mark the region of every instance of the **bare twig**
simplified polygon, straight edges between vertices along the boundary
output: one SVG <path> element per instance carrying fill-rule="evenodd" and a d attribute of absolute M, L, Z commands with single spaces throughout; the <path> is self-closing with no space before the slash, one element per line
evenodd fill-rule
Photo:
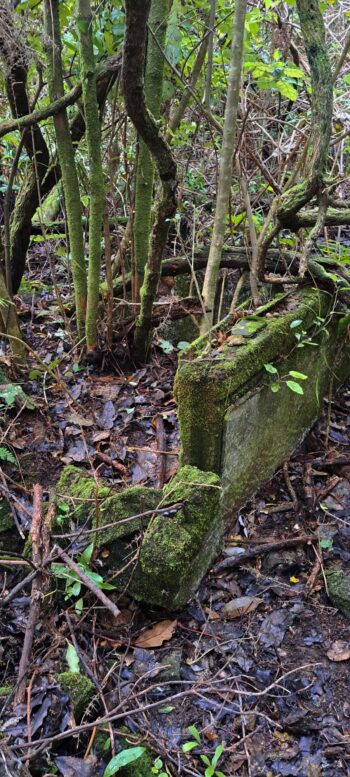
<path fill-rule="evenodd" d="M 42 581 L 41 574 L 36 574 L 32 582 L 31 599 L 23 646 L 18 673 L 18 682 L 13 704 L 16 706 L 24 701 L 26 685 L 26 679 L 34 635 L 35 626 L 39 616 L 40 610 L 40 602 L 42 590 Z M 30 535 L 32 543 L 32 552 L 33 562 L 37 567 L 41 566 L 42 558 L 42 548 L 41 544 L 42 530 L 42 513 L 41 509 L 42 497 L 42 487 L 38 484 L 33 485 L 33 514 Z"/>
<path fill-rule="evenodd" d="M 295 545 L 318 542 L 318 538 L 312 535 L 305 535 L 283 540 L 278 540 L 260 545 L 236 556 L 227 558 L 215 565 L 212 571 L 216 573 L 242 565 L 248 560 L 255 558 L 257 556 L 262 555 L 278 548 L 292 547 Z"/>

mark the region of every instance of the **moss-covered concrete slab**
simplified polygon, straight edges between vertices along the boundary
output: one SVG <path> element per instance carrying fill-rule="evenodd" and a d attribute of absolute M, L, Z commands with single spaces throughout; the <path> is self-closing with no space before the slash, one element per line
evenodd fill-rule
<path fill-rule="evenodd" d="M 174 610 L 191 598 L 217 551 L 224 527 L 220 507 L 220 479 L 216 474 L 201 471 L 194 467 L 183 467 L 162 491 L 138 486 L 130 487 L 119 493 L 112 493 L 108 486 L 101 484 L 97 490 L 95 480 L 90 476 L 84 476 L 79 468 L 69 465 L 63 471 L 56 490 L 58 504 L 63 503 L 71 509 L 63 513 L 65 530 L 70 517 L 80 525 L 106 528 L 96 534 L 96 546 L 106 545 L 110 548 L 109 569 L 121 569 L 125 564 L 124 553 L 130 554 L 129 543 L 133 536 L 143 531 L 138 560 L 131 574 L 129 570 L 115 582 L 138 599 Z"/>
<path fill-rule="evenodd" d="M 296 348 L 280 367 L 280 376 L 287 376 L 290 370 L 306 375 L 308 379 L 298 381 L 304 393 L 300 395 L 289 389 L 285 379 L 279 381 L 279 392 L 273 394 L 267 372 L 261 379 L 261 385 L 240 399 L 229 408 L 225 416 L 222 452 L 222 472 L 223 504 L 225 512 L 231 514 L 254 493 L 262 482 L 270 478 L 283 461 L 296 448 L 319 415 L 322 409 L 322 400 L 329 388 L 331 376 L 340 378 L 344 370 L 344 363 L 334 367 L 334 374 L 330 369 L 337 348 L 336 327 L 325 336 L 318 337 L 318 347 L 305 345 L 302 349 Z"/>
<path fill-rule="evenodd" d="M 217 339 L 215 329 L 206 338 L 200 338 L 181 354 L 176 380 L 176 390 L 182 448 L 182 461 L 219 474 L 222 479 L 222 508 L 226 516 L 232 515 L 256 490 L 261 483 L 269 478 L 301 440 L 321 411 L 323 398 L 331 385 L 334 390 L 350 373 L 349 344 L 339 338 L 338 327 L 340 312 L 335 309 L 335 300 L 328 292 L 308 288 L 285 295 L 274 305 L 265 306 L 261 311 L 262 322 L 258 311 L 233 325 L 228 318 Z M 287 385 L 287 379 L 298 381 L 288 375 L 290 370 L 307 375 L 307 380 L 299 380 L 304 394 L 294 393 Z M 263 367 L 268 363 L 277 371 L 272 377 Z M 275 394 L 270 387 L 271 381 L 278 384 Z M 247 344 L 241 344 L 244 336 Z"/>

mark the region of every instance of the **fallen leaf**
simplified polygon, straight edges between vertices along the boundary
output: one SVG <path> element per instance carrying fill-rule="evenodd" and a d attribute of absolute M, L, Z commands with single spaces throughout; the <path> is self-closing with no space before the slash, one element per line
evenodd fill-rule
<path fill-rule="evenodd" d="M 235 335 L 230 335 L 226 340 L 227 345 L 231 346 L 235 346 L 246 345 L 246 338 L 241 335 L 237 334 Z"/>
<path fill-rule="evenodd" d="M 327 652 L 327 656 L 331 661 L 338 662 L 348 660 L 350 657 L 350 643 L 346 641 L 342 640 L 338 640 L 333 643 L 331 647 Z"/>
<path fill-rule="evenodd" d="M 138 638 L 135 642 L 136 647 L 148 648 L 159 647 L 166 641 L 171 639 L 177 627 L 177 620 L 164 620 L 145 630 Z"/>
<path fill-rule="evenodd" d="M 112 429 L 117 413 L 114 406 L 112 401 L 109 400 L 105 402 L 102 413 L 97 419 L 98 425 L 105 430 Z"/>
<path fill-rule="evenodd" d="M 220 612 L 221 617 L 224 617 L 230 620 L 240 617 L 256 610 L 259 605 L 263 603 L 263 599 L 251 596 L 241 596 L 233 599 L 226 603 Z"/>
<path fill-rule="evenodd" d="M 113 401 L 117 398 L 121 390 L 121 385 L 115 384 L 110 384 L 105 384 L 95 385 L 90 392 L 91 396 L 98 397 L 102 398 L 107 401 L 108 400 Z"/>
<path fill-rule="evenodd" d="M 207 613 L 208 619 L 209 621 L 220 620 L 220 614 L 217 612 L 207 607 L 204 608 L 206 615 Z"/>

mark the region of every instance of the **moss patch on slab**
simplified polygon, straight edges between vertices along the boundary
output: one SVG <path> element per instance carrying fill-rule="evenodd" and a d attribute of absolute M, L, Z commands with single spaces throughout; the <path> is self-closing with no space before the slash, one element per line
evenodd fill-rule
<path fill-rule="evenodd" d="M 194 467 L 186 466 L 181 468 L 172 481 L 164 489 L 164 504 L 177 504 L 181 506 L 169 510 L 169 514 L 157 515 L 151 522 L 143 539 L 139 559 L 131 585 L 131 592 L 136 597 L 172 609 L 182 606 L 193 594 L 217 551 L 224 528 L 220 507 L 220 479 L 215 473 L 203 472 Z"/>
<path fill-rule="evenodd" d="M 144 486 L 132 486 L 118 493 L 114 493 L 106 484 L 97 485 L 92 476 L 84 475 L 80 469 L 72 465 L 68 465 L 64 469 L 56 486 L 57 502 L 63 502 L 71 507 L 70 511 L 63 514 L 65 528 L 69 519 L 72 518 L 80 523 L 86 523 L 93 528 L 97 526 L 102 527 L 108 524 L 119 522 L 118 524 L 96 534 L 96 547 L 109 544 L 123 537 L 131 535 L 149 523 L 150 515 L 138 518 L 132 518 L 144 512 L 153 511 L 162 499 L 162 492 L 158 490 Z"/>
<path fill-rule="evenodd" d="M 350 576 L 345 574 L 342 570 L 328 570 L 326 574 L 327 576 L 328 589 L 329 597 L 333 605 L 339 609 L 345 616 L 350 621 Z"/>
<path fill-rule="evenodd" d="M 333 301 L 330 294 L 314 289 L 305 289 L 300 291 L 295 303 L 285 312 L 261 309 L 266 315 L 264 328 L 255 330 L 254 336 L 248 337 L 246 345 L 226 347 L 210 351 L 207 338 L 199 338 L 180 357 L 175 383 L 175 392 L 178 405 L 182 451 L 181 463 L 197 465 L 200 469 L 221 473 L 222 440 L 224 425 L 224 417 L 228 407 L 237 399 L 256 386 L 264 373 L 264 364 L 285 359 L 296 346 L 295 329 L 291 328 L 291 323 L 298 318 L 301 322 L 303 329 L 311 333 L 317 317 L 324 317 L 331 307 Z M 257 318 L 256 314 L 252 318 L 253 322 Z M 249 321 L 251 317 L 246 317 L 245 322 Z"/>
<path fill-rule="evenodd" d="M 63 690 L 70 696 L 73 706 L 74 713 L 77 723 L 81 720 L 91 700 L 96 692 L 96 688 L 90 679 L 83 675 L 77 672 L 66 671 L 56 675 L 56 678 Z"/>

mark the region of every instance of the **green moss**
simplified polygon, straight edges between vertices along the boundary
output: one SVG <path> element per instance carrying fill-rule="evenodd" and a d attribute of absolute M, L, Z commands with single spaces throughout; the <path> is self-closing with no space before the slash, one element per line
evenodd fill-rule
<path fill-rule="evenodd" d="M 69 694 L 73 705 L 74 713 L 77 723 L 81 720 L 91 700 L 96 692 L 96 688 L 90 679 L 79 673 L 67 671 L 56 675 L 56 678 L 63 690 Z"/>
<path fill-rule="evenodd" d="M 224 528 L 219 504 L 220 496 L 220 480 L 214 473 L 202 472 L 195 467 L 186 466 L 179 470 L 171 483 L 164 488 L 164 501 L 170 505 L 176 503 L 182 505 L 177 508 L 169 509 L 169 514 L 154 517 L 147 530 L 141 548 L 139 561 L 131 585 L 131 591 L 135 597 L 174 609 L 185 603 L 193 594 L 216 552 Z"/>
<path fill-rule="evenodd" d="M 89 476 L 85 476 L 79 468 L 69 465 L 63 471 L 56 487 L 57 502 L 71 507 L 70 511 L 62 514 L 64 528 L 66 528 L 68 519 L 73 517 L 75 521 L 88 522 L 93 527 L 97 525 L 100 527 L 113 522 L 121 521 L 121 523 L 96 535 L 96 543 L 98 547 L 111 543 L 124 536 L 129 536 L 148 524 L 150 515 L 123 522 L 127 519 L 144 512 L 148 512 L 156 508 L 162 498 L 162 491 L 142 486 L 132 486 L 117 494 L 104 484 L 99 485 L 97 489 L 95 480 Z"/>
<path fill-rule="evenodd" d="M 289 327 L 294 319 L 301 319 L 304 330 L 309 330 L 314 324 L 316 316 L 324 316 L 332 302 L 330 295 L 313 289 L 307 289 L 300 292 L 300 303 L 287 312 L 274 315 L 266 319 L 266 326 L 244 345 L 230 348 L 228 357 L 221 352 L 208 353 L 208 342 L 206 338 L 200 338 L 187 349 L 180 360 L 175 382 L 175 392 L 178 405 L 182 451 L 181 463 L 186 464 L 191 463 L 203 470 L 220 472 L 223 425 L 225 413 L 231 403 L 257 384 L 261 376 L 265 363 L 272 362 L 286 358 L 296 344 L 295 331 Z"/>
<path fill-rule="evenodd" d="M 1 534 L 13 528 L 14 524 L 13 516 L 12 515 L 8 504 L 6 500 L 0 498 L 0 534 Z"/>
<path fill-rule="evenodd" d="M 328 570 L 326 574 L 327 576 L 328 589 L 329 597 L 333 605 L 339 609 L 344 614 L 349 621 L 350 619 L 350 576 L 346 575 L 342 570 Z"/>
<path fill-rule="evenodd" d="M 14 686 L 0 686 L 0 698 L 6 696 L 7 696 L 13 693 L 15 689 Z"/>

